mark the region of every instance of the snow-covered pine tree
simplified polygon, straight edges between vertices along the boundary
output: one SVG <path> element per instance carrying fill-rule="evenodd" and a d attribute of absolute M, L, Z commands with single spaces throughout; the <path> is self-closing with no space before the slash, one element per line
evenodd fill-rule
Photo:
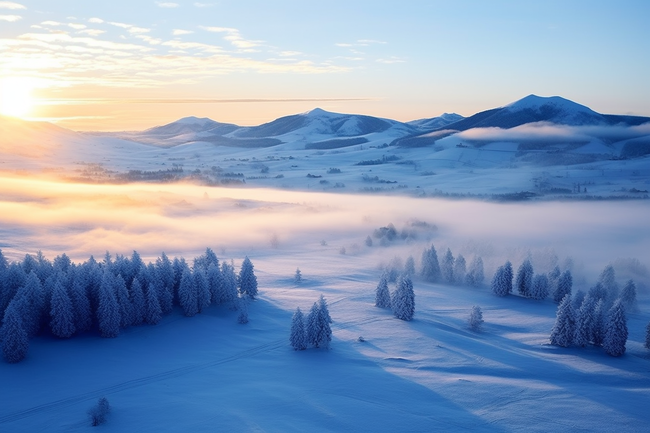
<path fill-rule="evenodd" d="M 391 298 L 391 305 L 394 316 L 402 320 L 409 321 L 413 319 L 415 307 L 413 285 L 410 277 L 405 275 L 399 278 L 396 290 Z"/>
<path fill-rule="evenodd" d="M 537 300 L 542 300 L 547 298 L 549 293 L 548 282 L 548 277 L 544 274 L 536 274 L 533 279 L 533 283 L 532 287 L 530 291 L 530 298 Z"/>
<path fill-rule="evenodd" d="M 161 290 L 158 297 L 163 314 L 167 314 L 171 312 L 173 308 L 174 290 L 174 284 L 175 280 L 174 275 L 174 271 L 172 263 L 164 252 L 162 252 L 161 257 L 156 260 L 156 271 L 161 283 Z"/>
<path fill-rule="evenodd" d="M 612 307 L 607 315 L 603 345 L 604 350 L 611 356 L 620 356 L 625 353 L 628 334 L 627 321 L 625 313 L 625 309 L 621 302 L 617 301 Z"/>
<path fill-rule="evenodd" d="M 444 281 L 450 284 L 454 283 L 454 275 L 453 271 L 454 265 L 455 260 L 450 249 L 448 248 L 442 259 L 440 264 L 441 274 Z"/>
<path fill-rule="evenodd" d="M 532 289 L 533 273 L 534 275 L 533 267 L 529 259 L 526 259 L 521 265 L 518 270 L 516 278 L 516 286 L 519 294 L 525 297 L 530 297 L 530 290 Z"/>
<path fill-rule="evenodd" d="M 290 343 L 294 350 L 305 350 L 307 347 L 307 342 L 304 319 L 304 316 L 299 307 L 298 307 L 293 315 L 292 319 L 290 335 Z"/>
<path fill-rule="evenodd" d="M 427 281 L 432 282 L 439 282 L 441 279 L 441 272 L 435 247 L 432 244 L 429 249 L 425 249 L 422 254 L 422 259 L 421 264 L 422 268 L 421 273 L 422 277 Z"/>
<path fill-rule="evenodd" d="M 593 341 L 594 329 L 594 312 L 596 304 L 596 300 L 590 296 L 586 296 L 576 314 L 575 330 L 574 335 L 574 346 L 583 347 Z"/>
<path fill-rule="evenodd" d="M 555 323 L 551 332 L 550 339 L 551 344 L 564 347 L 570 347 L 573 343 L 573 339 L 575 332 L 575 315 L 572 304 L 570 295 L 566 295 L 558 307 Z"/>
<path fill-rule="evenodd" d="M 592 332 L 592 341 L 595 346 L 602 346 L 604 338 L 605 332 L 605 301 L 601 299 L 596 301 L 596 305 L 594 309 L 593 316 L 594 320 Z"/>
<path fill-rule="evenodd" d="M 572 299 L 572 303 L 574 310 L 575 311 L 579 309 L 583 302 L 586 295 L 583 290 L 579 290 L 573 295 Z"/>
<path fill-rule="evenodd" d="M 51 330 L 54 335 L 60 338 L 69 338 L 76 332 L 73 307 L 72 302 L 61 280 L 58 280 L 54 286 L 52 294 L 50 316 L 51 317 L 50 324 Z"/>
<path fill-rule="evenodd" d="M 189 317 L 196 315 L 199 311 L 197 292 L 195 288 L 195 282 L 189 267 L 185 267 L 183 271 L 178 291 L 179 302 L 185 315 Z"/>
<path fill-rule="evenodd" d="M 404 270 L 405 274 L 410 275 L 408 276 L 414 277 L 415 275 L 415 264 L 414 259 L 412 255 L 409 255 L 405 262 Z"/>
<path fill-rule="evenodd" d="M 294 283 L 296 284 L 300 284 L 302 281 L 302 276 L 301 272 L 299 268 L 297 268 L 295 273 L 294 276 Z"/>
<path fill-rule="evenodd" d="M 633 280 L 628 280 L 621 293 L 620 299 L 627 311 L 630 311 L 636 307 L 636 286 Z"/>
<path fill-rule="evenodd" d="M 149 324 L 153 325 L 157 324 L 161 321 L 163 312 L 159 301 L 158 294 L 155 288 L 151 285 L 147 285 L 145 288 L 144 296 L 143 315 L 143 321 Z M 137 280 L 134 280 L 134 286 Z"/>
<path fill-rule="evenodd" d="M 491 289 L 494 294 L 501 297 L 505 296 L 509 294 L 508 287 L 506 283 L 506 270 L 504 266 L 500 266 L 495 273 L 491 283 Z M 510 284 L 510 288 L 512 287 Z"/>
<path fill-rule="evenodd" d="M 3 356 L 6 361 L 10 363 L 18 363 L 26 357 L 29 347 L 29 341 L 27 333 L 22 326 L 21 309 L 19 305 L 20 300 L 12 300 L 4 311 L 4 315 L 2 325 L 0 329 L 0 342 L 2 345 Z"/>
<path fill-rule="evenodd" d="M 27 333 L 29 337 L 37 335 L 41 325 L 41 320 L 44 315 L 45 300 L 44 292 L 40 281 L 34 271 L 30 271 L 29 275 L 24 278 L 24 285 L 17 290 L 15 297 L 22 300 L 20 304 L 22 317 L 22 324 L 23 328 Z"/>
<path fill-rule="evenodd" d="M 234 266 L 232 263 L 229 264 L 224 261 L 222 264 L 221 275 L 222 273 L 223 282 L 222 303 L 232 303 L 236 302 L 238 296 L 237 281 L 237 277 L 235 273 Z"/>
<path fill-rule="evenodd" d="M 138 276 L 132 281 L 130 293 L 130 298 L 133 309 L 133 325 L 140 325 L 144 321 L 144 317 L 146 309 L 146 304 L 143 287 Z M 150 284 L 145 283 L 145 287 L 150 287 Z"/>
<path fill-rule="evenodd" d="M 453 272 L 455 284 L 464 284 L 466 276 L 466 261 L 464 257 L 460 253 L 455 259 Z"/>
<path fill-rule="evenodd" d="M 238 323 L 240 324 L 244 324 L 248 323 L 249 319 L 248 318 L 248 298 L 246 297 L 239 297 L 238 299 L 238 303 L 237 308 L 239 313 L 238 316 Z"/>
<path fill-rule="evenodd" d="M 75 328 L 78 333 L 84 332 L 90 330 L 92 326 L 92 313 L 90 301 L 87 292 L 88 283 L 87 274 L 87 268 L 79 266 L 77 269 L 75 277 L 72 286 L 70 297 L 72 302 L 75 319 Z"/>
<path fill-rule="evenodd" d="M 611 264 L 606 266 L 602 272 L 599 277 L 599 282 L 602 286 L 606 294 L 606 302 L 610 303 L 614 301 L 618 296 L 619 289 L 615 278 L 615 272 L 613 267 Z"/>
<path fill-rule="evenodd" d="M 476 331 L 480 330 L 484 322 L 482 312 L 480 306 L 473 306 L 468 319 L 468 325 L 471 330 Z"/>
<path fill-rule="evenodd" d="M 208 267 L 207 275 L 208 285 L 210 289 L 211 297 L 211 303 L 217 305 L 222 304 L 224 295 L 223 280 L 222 274 L 219 266 L 214 266 L 216 265 L 212 264 Z"/>
<path fill-rule="evenodd" d="M 88 411 L 88 415 L 89 415 L 92 426 L 98 426 L 104 423 L 108 414 L 110 411 L 110 406 L 108 400 L 104 397 L 99 399 L 97 404 Z"/>
<path fill-rule="evenodd" d="M 330 317 L 327 305 L 325 298 L 321 295 L 318 301 L 314 302 L 314 303 L 307 318 L 307 343 L 317 348 L 329 348 L 331 340 L 332 333 L 330 325 L 332 321 Z"/>
<path fill-rule="evenodd" d="M 507 294 L 511 294 L 513 290 L 513 270 L 512 265 L 510 261 L 505 261 L 507 262 L 502 266 L 504 266 L 503 281 L 504 282 L 507 293 Z"/>
<path fill-rule="evenodd" d="M 375 302 L 375 306 L 381 308 L 391 308 L 390 292 L 389 294 L 388 283 L 386 273 L 382 273 L 378 284 L 376 290 Z"/>
<path fill-rule="evenodd" d="M 99 292 L 98 307 L 96 313 L 101 336 L 107 338 L 113 338 L 119 335 L 121 322 L 120 309 L 115 291 L 116 287 L 115 278 L 108 268 L 104 268 L 101 284 L 99 288 Z"/>
<path fill-rule="evenodd" d="M 547 278 L 548 276 L 548 281 L 549 293 L 553 296 L 554 296 L 557 290 L 560 277 L 561 277 L 561 272 L 560 267 L 556 265 L 551 272 L 548 273 Z"/>
<path fill-rule="evenodd" d="M 484 270 L 482 258 L 476 255 L 469 267 L 466 277 L 466 284 L 473 286 L 479 286 L 484 280 Z"/>
<path fill-rule="evenodd" d="M 553 294 L 553 298 L 554 302 L 559 304 L 566 294 L 571 295 L 573 280 L 570 270 L 565 270 L 559 278 L 557 285 Z"/>
<path fill-rule="evenodd" d="M 134 316 L 133 307 L 129 298 L 129 295 L 125 281 L 121 275 L 117 275 L 113 280 L 115 288 L 114 290 L 119 307 L 120 317 L 120 325 L 123 329 L 132 325 L 134 321 Z"/>
<path fill-rule="evenodd" d="M 20 288 L 25 285 L 26 277 L 22 267 L 16 263 L 10 263 L 3 273 L 2 287 L 3 289 L 0 293 L 0 312 L 4 311 L 15 296 Z"/>
<path fill-rule="evenodd" d="M 373 242 L 371 237 L 370 236 L 366 236 L 368 237 L 365 240 L 365 245 L 369 247 L 371 247 L 373 246 Z"/>
<path fill-rule="evenodd" d="M 609 295 L 604 285 L 599 281 L 594 286 L 589 289 L 588 294 L 598 300 L 602 300 L 607 304 L 609 305 Z"/>
<path fill-rule="evenodd" d="M 250 259 L 246 256 L 242 264 L 239 275 L 239 287 L 240 293 L 254 300 L 258 293 L 257 279 L 254 273 L 254 267 Z"/>
<path fill-rule="evenodd" d="M 646 333 L 644 347 L 648 349 L 650 349 L 650 323 L 649 321 L 646 327 Z"/>
<path fill-rule="evenodd" d="M 211 301 L 211 295 L 208 281 L 206 272 L 201 268 L 194 270 L 193 274 L 194 282 L 194 287 L 196 291 L 197 295 L 197 299 L 198 313 L 200 313 L 204 310 L 210 305 Z"/>

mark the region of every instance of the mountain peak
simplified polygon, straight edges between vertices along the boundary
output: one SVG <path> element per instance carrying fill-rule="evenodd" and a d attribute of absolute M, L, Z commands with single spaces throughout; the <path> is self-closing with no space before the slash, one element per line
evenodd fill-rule
<path fill-rule="evenodd" d="M 198 124 L 202 125 L 210 123 L 218 123 L 213 120 L 209 118 L 205 117 L 204 118 L 200 118 L 193 116 L 189 116 L 177 120 L 177 121 L 171 123 L 190 125 L 194 124 Z"/>
<path fill-rule="evenodd" d="M 542 97 L 534 94 L 531 94 L 504 107 L 511 111 L 532 109 L 537 111 L 542 107 L 551 107 L 556 110 L 568 113 L 575 113 L 579 112 L 593 114 L 597 114 L 592 110 L 585 106 L 559 96 Z"/>

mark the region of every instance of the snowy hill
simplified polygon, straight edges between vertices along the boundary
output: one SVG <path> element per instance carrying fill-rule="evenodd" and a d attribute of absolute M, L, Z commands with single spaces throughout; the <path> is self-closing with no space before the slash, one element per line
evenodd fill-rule
<path fill-rule="evenodd" d="M 438 130 L 443 128 L 450 124 L 455 123 L 465 118 L 459 114 L 453 113 L 445 113 L 440 116 L 432 118 L 428 118 L 411 121 L 406 123 L 417 128 L 422 131 L 429 131 Z"/>

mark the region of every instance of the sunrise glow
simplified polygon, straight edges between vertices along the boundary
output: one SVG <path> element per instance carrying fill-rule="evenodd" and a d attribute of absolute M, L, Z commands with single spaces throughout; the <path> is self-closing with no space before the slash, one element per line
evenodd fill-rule
<path fill-rule="evenodd" d="M 23 117 L 29 115 L 34 104 L 32 94 L 34 87 L 34 81 L 29 78 L 9 77 L 1 79 L 0 84 L 0 114 L 15 117 Z"/>

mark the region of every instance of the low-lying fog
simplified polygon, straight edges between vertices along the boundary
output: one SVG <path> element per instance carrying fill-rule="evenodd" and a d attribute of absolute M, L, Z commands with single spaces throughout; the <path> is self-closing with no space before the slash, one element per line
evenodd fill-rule
<path fill-rule="evenodd" d="M 219 253 L 237 257 L 241 254 L 288 254 L 326 242 L 330 245 L 340 245 L 353 255 L 375 254 L 387 258 L 410 253 L 417 259 L 424 246 L 434 243 L 440 257 L 448 247 L 470 259 L 475 253 L 483 257 L 488 282 L 496 267 L 509 258 L 516 267 L 529 252 L 542 272 L 554 264 L 565 265 L 570 257 L 577 272 L 592 281 L 608 263 L 614 263 L 621 278 L 628 276 L 647 285 L 650 244 L 648 221 L 650 203 L 644 201 L 543 202 L 502 204 L 464 200 L 423 199 L 403 197 L 315 193 L 259 189 L 214 188 L 189 184 L 150 184 L 106 185 L 73 184 L 52 180 L 5 176 L 0 178 L 0 249 L 12 261 L 41 250 L 49 259 L 66 252 L 74 261 L 84 261 L 92 254 L 99 260 L 107 252 L 129 255 L 136 249 L 147 260 L 154 259 L 163 251 L 172 256 L 193 257 L 209 246 Z M 375 229 L 393 222 L 398 231 L 409 226 L 417 237 L 387 246 L 366 247 L 364 241 Z M 425 222 L 438 229 L 414 227 L 413 221 Z"/>

